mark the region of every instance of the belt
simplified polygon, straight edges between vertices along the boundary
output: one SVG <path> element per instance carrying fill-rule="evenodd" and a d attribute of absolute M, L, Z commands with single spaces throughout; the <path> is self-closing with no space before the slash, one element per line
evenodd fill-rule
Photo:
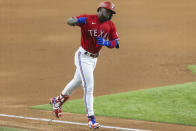
<path fill-rule="evenodd" d="M 94 54 L 88 52 L 84 52 L 84 54 L 93 58 L 96 58 L 100 55 L 98 54 L 100 53 Z"/>

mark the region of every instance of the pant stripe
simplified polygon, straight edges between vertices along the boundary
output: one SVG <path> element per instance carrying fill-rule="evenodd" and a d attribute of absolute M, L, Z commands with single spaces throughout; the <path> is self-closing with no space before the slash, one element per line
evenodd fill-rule
<path fill-rule="evenodd" d="M 84 73 L 82 69 L 81 56 L 81 52 L 79 52 L 78 55 L 79 63 L 80 69 L 82 76 L 82 77 L 84 84 L 85 91 L 84 96 L 84 101 L 86 109 L 86 113 L 88 114 L 87 101 L 86 100 L 87 92 L 86 81 L 84 75 Z"/>

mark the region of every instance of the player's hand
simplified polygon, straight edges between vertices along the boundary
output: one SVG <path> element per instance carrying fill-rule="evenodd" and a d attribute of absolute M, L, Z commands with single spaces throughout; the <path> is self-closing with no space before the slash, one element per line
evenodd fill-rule
<path fill-rule="evenodd" d="M 87 17 L 82 17 L 78 18 L 76 23 L 85 24 L 86 24 Z"/>
<path fill-rule="evenodd" d="M 97 37 L 97 44 L 100 45 L 110 47 L 111 45 L 110 41 L 108 41 L 101 37 Z"/>

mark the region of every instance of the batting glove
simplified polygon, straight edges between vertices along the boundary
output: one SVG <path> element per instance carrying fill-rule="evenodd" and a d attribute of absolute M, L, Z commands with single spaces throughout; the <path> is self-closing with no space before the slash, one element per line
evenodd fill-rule
<path fill-rule="evenodd" d="M 111 45 L 110 41 L 108 41 L 101 37 L 97 37 L 97 44 L 100 45 L 110 47 Z"/>
<path fill-rule="evenodd" d="M 99 45 L 106 46 L 110 48 L 119 48 L 119 46 L 118 39 L 113 40 L 109 41 L 105 40 L 104 38 L 98 37 L 97 38 L 97 44 Z"/>
<path fill-rule="evenodd" d="M 81 17 L 79 18 L 78 18 L 76 23 L 85 24 L 86 24 L 86 21 L 87 17 Z"/>

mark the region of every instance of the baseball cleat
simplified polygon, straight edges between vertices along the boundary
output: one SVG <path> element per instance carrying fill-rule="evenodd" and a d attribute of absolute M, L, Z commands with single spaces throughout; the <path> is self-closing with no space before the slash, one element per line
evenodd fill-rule
<path fill-rule="evenodd" d="M 61 108 L 58 103 L 59 103 L 57 99 L 56 101 L 56 98 L 51 98 L 50 101 L 51 106 L 52 105 L 54 117 L 55 115 L 58 119 L 59 118 L 62 116 L 61 112 L 62 112 Z"/>
<path fill-rule="evenodd" d="M 95 117 L 93 116 L 90 118 L 88 118 L 88 125 L 90 129 L 96 129 L 100 128 L 100 124 L 97 122 L 96 121 Z"/>
<path fill-rule="evenodd" d="M 58 119 L 59 118 L 62 116 L 62 112 L 61 108 L 59 109 L 57 109 L 53 110 L 54 117 L 55 115 Z"/>
<path fill-rule="evenodd" d="M 62 109 L 61 108 L 64 103 L 68 100 L 69 96 L 63 95 L 62 94 L 60 95 L 59 96 L 55 98 L 55 97 L 50 99 L 50 103 L 53 109 L 53 112 L 54 116 L 57 116 L 55 117 L 60 118 L 62 115 Z"/>

